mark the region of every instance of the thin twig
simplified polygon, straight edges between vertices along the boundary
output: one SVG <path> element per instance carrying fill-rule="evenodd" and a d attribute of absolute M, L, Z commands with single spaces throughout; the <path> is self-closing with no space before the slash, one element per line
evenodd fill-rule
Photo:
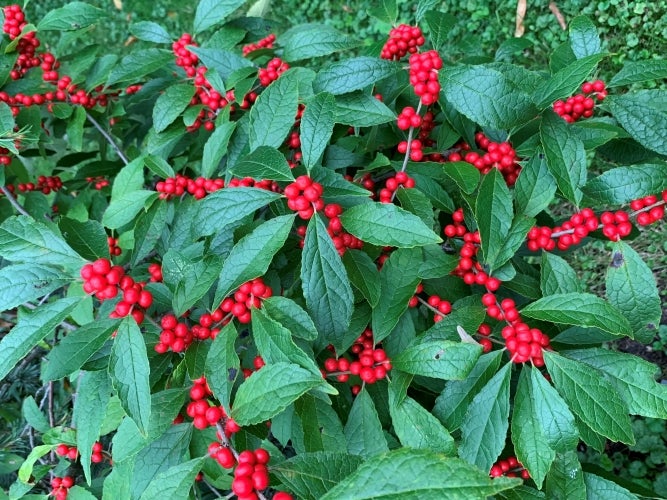
<path fill-rule="evenodd" d="M 223 495 L 215 488 L 205 479 L 202 479 L 202 481 L 218 498 L 223 498 Z"/>
<path fill-rule="evenodd" d="M 557 5 L 555 1 L 551 1 L 549 4 L 549 8 L 552 12 L 556 18 L 562 30 L 566 30 L 567 28 L 567 24 L 563 15 Z"/>
<path fill-rule="evenodd" d="M 30 215 L 20 204 L 9 190 L 4 186 L 0 186 L 0 190 L 7 198 L 12 206 L 21 214 L 30 217 Z"/>
<path fill-rule="evenodd" d="M 120 158 L 126 165 L 129 163 L 129 159 L 127 157 L 113 139 L 102 127 L 87 111 L 86 113 L 86 117 L 101 134 L 111 146 L 115 151 Z"/>
<path fill-rule="evenodd" d="M 525 31 L 524 21 L 526 13 L 527 7 L 527 0 L 518 0 L 517 5 L 516 17 L 515 22 L 515 30 L 514 37 L 522 37 Z"/>

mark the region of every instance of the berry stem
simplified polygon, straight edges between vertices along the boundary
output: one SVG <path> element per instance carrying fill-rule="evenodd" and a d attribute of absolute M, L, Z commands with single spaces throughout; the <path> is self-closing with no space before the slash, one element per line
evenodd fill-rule
<path fill-rule="evenodd" d="M 0 190 L 7 198 L 12 206 L 21 214 L 26 216 L 31 217 L 30 215 L 22 206 L 5 186 L 0 186 Z"/>
<path fill-rule="evenodd" d="M 408 131 L 407 148 L 405 154 L 404 160 L 402 165 L 401 172 L 405 171 L 407 167 L 407 164 L 409 160 L 411 151 L 413 135 L 415 127 L 411 125 Z M 420 98 L 415 114 L 419 114 L 421 110 L 422 103 Z M 393 196 L 392 199 L 393 201 Z"/>
<path fill-rule="evenodd" d="M 90 122 L 100 133 L 111 146 L 125 165 L 129 164 L 129 160 L 127 157 L 113 139 L 102 127 L 92 116 L 90 113 L 86 112 L 86 117 Z"/>

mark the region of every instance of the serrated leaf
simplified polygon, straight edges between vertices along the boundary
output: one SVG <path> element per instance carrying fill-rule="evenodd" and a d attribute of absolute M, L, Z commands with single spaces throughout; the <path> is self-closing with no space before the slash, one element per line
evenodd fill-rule
<path fill-rule="evenodd" d="M 219 77 L 226 81 L 239 70 L 247 68 L 254 68 L 253 64 L 249 59 L 242 57 L 236 53 L 227 49 L 189 46 L 188 49 L 196 54 L 204 65 L 211 70 L 216 71 Z"/>
<path fill-rule="evenodd" d="M 400 498 L 404 500 L 422 500 L 426 498 L 445 498 L 455 500 L 461 500 L 473 498 L 485 498 L 521 484 L 520 480 L 513 478 L 488 478 L 488 471 L 482 471 L 460 459 L 452 458 L 426 450 L 413 450 L 406 447 L 366 460 L 349 476 L 328 492 L 321 500 L 359 500 L 377 498 Z"/>
<path fill-rule="evenodd" d="M 384 263 L 380 273 L 380 300 L 372 313 L 372 327 L 375 342 L 379 342 L 388 336 L 396 326 L 408 307 L 409 300 L 415 293 L 416 288 L 420 281 L 418 274 L 421 264 L 421 251 L 416 248 L 411 249 L 398 249 L 391 254 L 388 260 Z"/>
<path fill-rule="evenodd" d="M 294 220 L 294 215 L 283 215 L 264 222 L 249 234 L 243 237 L 232 249 L 224 263 L 221 271 L 213 306 L 217 307 L 228 294 L 242 284 L 264 274 L 268 268 L 274 256 L 283 246 L 288 236 Z"/>
<path fill-rule="evenodd" d="M 418 216 L 428 228 L 434 226 L 434 216 L 433 207 L 427 196 L 417 189 L 404 189 L 402 188 L 397 190 L 397 196 L 402 208 Z"/>
<path fill-rule="evenodd" d="M 182 315 L 207 293 L 218 277 L 222 267 L 221 259 L 216 255 L 206 255 L 202 260 L 190 260 L 172 249 L 165 254 L 162 265 L 168 269 L 174 269 L 172 257 L 176 258 L 179 262 L 180 277 L 173 283 L 166 282 L 173 292 L 172 303 L 174 314 L 178 317 Z"/>
<path fill-rule="evenodd" d="M 661 80 L 667 78 L 667 60 L 646 60 L 642 61 L 627 61 L 620 70 L 607 84 L 607 88 L 629 85 L 636 83 L 641 83 L 646 81 Z"/>
<path fill-rule="evenodd" d="M 527 121 L 535 115 L 537 111 L 528 95 L 514 86 L 501 72 L 481 65 L 475 66 L 458 65 L 453 67 L 447 67 L 439 71 L 439 77 L 442 87 L 442 92 L 446 99 L 457 111 L 483 127 L 489 127 L 495 129 L 506 129 Z"/>
<path fill-rule="evenodd" d="M 300 131 L 301 149 L 303 156 L 303 163 L 308 171 L 317 164 L 328 144 L 331 137 L 336 119 L 336 104 L 334 96 L 329 93 L 323 92 L 313 97 L 308 103 L 303 113 L 300 124 Z"/>
<path fill-rule="evenodd" d="M 351 40 L 347 36 L 331 26 L 323 24 L 305 24 L 294 27 L 281 36 L 281 44 L 283 47 L 283 52 L 282 59 L 290 63 L 301 60 L 324 56 L 353 47 L 356 44 Z"/>
<path fill-rule="evenodd" d="M 147 42 L 170 44 L 172 43 L 172 39 L 168 32 L 160 25 L 154 22 L 146 21 L 139 21 L 141 22 L 134 23 L 129 26 L 130 33 L 139 39 Z"/>
<path fill-rule="evenodd" d="M 133 318 L 129 316 L 123 320 L 119 326 L 112 348 L 109 363 L 109 371 L 114 389 L 117 393 L 124 409 L 144 435 L 148 427 L 151 411 L 151 395 L 149 379 L 150 369 L 145 342 L 139 328 Z"/>
<path fill-rule="evenodd" d="M 484 261 L 491 270 L 495 269 L 496 260 L 511 226 L 513 217 L 512 208 L 512 197 L 508 187 L 502 175 L 498 169 L 492 168 L 490 172 L 483 177 L 480 185 L 475 207 L 475 217 L 479 230 Z"/>
<path fill-rule="evenodd" d="M 70 279 L 62 275 L 62 271 L 56 268 L 39 264 L 18 264 L 16 265 L 9 265 L 0 269 L 0 310 L 8 311 L 22 304 L 49 294 L 69 283 Z"/>
<path fill-rule="evenodd" d="M 401 248 L 408 248 L 442 242 L 441 238 L 436 234 L 416 216 L 392 204 L 378 203 L 364 203 L 347 209 L 340 217 L 341 223 L 346 230 L 363 241 L 380 246 L 395 246 Z"/>
<path fill-rule="evenodd" d="M 111 337 L 112 332 L 117 329 L 120 321 L 116 319 L 104 319 L 89 323 L 69 333 L 55 345 L 47 357 L 42 376 L 44 380 L 48 381 L 62 378 L 77 370 L 101 348 Z"/>
<path fill-rule="evenodd" d="M 284 155 L 273 147 L 267 146 L 260 146 L 244 157 L 236 164 L 232 170 L 233 174 L 240 177 L 251 177 L 258 180 L 265 179 L 290 182 L 295 179 Z"/>
<path fill-rule="evenodd" d="M 517 213 L 521 213 L 529 217 L 535 216 L 548 207 L 554 197 L 557 188 L 555 179 L 549 170 L 544 156 L 539 149 L 524 166 L 523 165 L 514 189 L 516 202 Z"/>
<path fill-rule="evenodd" d="M 176 498 L 183 498 L 187 497 L 195 478 L 203 464 L 204 457 L 200 457 L 171 467 L 167 470 L 157 474 L 148 485 L 140 497 L 141 500 L 159 500 L 171 495 Z"/>
<path fill-rule="evenodd" d="M 366 252 L 353 249 L 348 249 L 343 256 L 343 261 L 345 265 L 351 284 L 361 292 L 371 306 L 374 307 L 378 304 L 381 292 L 381 286 L 380 275 L 375 264 Z"/>
<path fill-rule="evenodd" d="M 362 92 L 353 92 L 340 95 L 335 97 L 335 122 L 356 127 L 368 127 L 385 123 L 390 122 L 396 119 L 395 113 L 382 102 L 373 96 Z"/>
<path fill-rule="evenodd" d="M 0 341 L 0 380 L 4 379 L 7 374 L 41 341 L 55 329 L 74 309 L 79 303 L 82 298 L 74 297 L 60 299 L 56 301 L 44 304 L 32 311 L 20 313 L 16 324 Z"/>
<path fill-rule="evenodd" d="M 442 165 L 443 173 L 458 185 L 457 186 L 465 193 L 468 194 L 472 194 L 479 184 L 480 176 L 480 172 L 472 165 L 470 163 L 461 161 L 462 162 L 447 162 Z"/>
<path fill-rule="evenodd" d="M 435 452 L 453 455 L 456 448 L 453 438 L 437 419 L 416 401 L 409 397 L 405 397 L 400 403 L 389 406 L 394 431 L 403 446 L 415 449 L 428 449 Z"/>
<path fill-rule="evenodd" d="M 308 313 L 292 300 L 288 298 L 280 296 L 274 296 L 264 300 L 262 306 L 264 311 L 273 319 L 280 323 L 289 330 L 296 337 L 311 341 L 316 339 L 318 335 L 317 330 L 313 322 Z"/>
<path fill-rule="evenodd" d="M 637 500 L 638 497 L 625 488 L 611 481 L 591 473 L 585 472 L 583 473 L 586 490 L 586 496 L 587 500 L 592 500 L 600 498 L 606 498 L 616 500 Z"/>
<path fill-rule="evenodd" d="M 230 398 L 233 386 L 239 374 L 240 364 L 239 358 L 235 350 L 235 342 L 237 337 L 237 333 L 233 323 L 230 323 L 222 328 L 212 343 L 206 359 L 205 370 L 207 381 L 212 391 L 223 407 L 228 412 L 230 408 Z"/>
<path fill-rule="evenodd" d="M 518 214 L 513 220 L 507 235 L 501 245 L 495 258 L 494 265 L 492 269 L 494 275 L 505 281 L 514 279 L 514 275 L 510 261 L 515 255 L 521 246 L 525 243 L 528 232 L 535 226 L 536 219 L 526 217 Z M 503 275 L 504 269 L 510 269 L 510 275 Z"/>
<path fill-rule="evenodd" d="M 137 214 L 143 209 L 148 208 L 153 201 L 159 197 L 155 191 L 141 190 L 127 193 L 116 199 L 111 201 L 102 218 L 102 222 L 105 227 L 112 229 L 118 229 L 132 221 Z"/>
<path fill-rule="evenodd" d="M 216 123 L 216 128 L 204 145 L 202 160 L 201 175 L 208 179 L 218 172 L 220 162 L 227 152 L 229 141 L 236 127 L 236 122 L 225 122 L 221 123 Z"/>
<path fill-rule="evenodd" d="M 385 23 L 393 25 L 395 24 L 398 16 L 398 8 L 395 0 L 380 0 L 376 5 L 369 10 L 369 14 L 379 20 Z"/>
<path fill-rule="evenodd" d="M 546 480 L 546 492 L 549 498 L 557 499 L 586 498 L 586 489 L 583 477 L 583 471 L 580 463 L 578 459 L 576 451 L 571 450 L 566 453 L 557 454 L 556 459 L 553 463 Z"/>
<path fill-rule="evenodd" d="M 135 82 L 140 80 L 145 76 L 164 67 L 173 61 L 173 53 L 169 50 L 153 48 L 133 52 L 126 56 L 111 70 L 107 79 L 106 84 L 108 86 L 123 82 Z"/>
<path fill-rule="evenodd" d="M 195 13 L 194 24 L 194 32 L 198 33 L 224 22 L 225 18 L 231 14 L 244 3 L 244 0 L 200 0 Z"/>
<path fill-rule="evenodd" d="M 578 59 L 588 56 L 599 54 L 601 51 L 601 43 L 595 24 L 586 16 L 581 15 L 572 19 L 569 23 L 569 37 L 570 45 L 575 56 Z"/>
<path fill-rule="evenodd" d="M 651 96 L 655 91 L 644 91 L 638 93 L 613 96 L 609 98 L 608 103 L 610 110 L 614 117 L 627 132 L 638 142 L 645 147 L 662 155 L 667 155 L 667 147 L 660 131 L 667 129 L 667 112 L 655 106 L 651 101 Z"/>
<path fill-rule="evenodd" d="M 392 359 L 392 366 L 407 373 L 446 380 L 464 380 L 475 365 L 482 352 L 481 345 L 475 344 L 442 340 L 425 342 L 407 348 Z"/>
<path fill-rule="evenodd" d="M 134 266 L 149 255 L 153 250 L 162 236 L 171 212 L 169 203 L 154 203 L 146 212 L 139 215 L 134 230 L 134 234 L 135 244 L 132 253 L 131 261 Z"/>
<path fill-rule="evenodd" d="M 550 78 L 536 88 L 533 95 L 533 99 L 538 108 L 542 110 L 551 105 L 558 99 L 565 98 L 575 93 L 591 72 L 606 55 L 604 54 L 596 54 L 594 55 L 586 56 L 568 64 L 557 72 Z"/>
<path fill-rule="evenodd" d="M 562 293 L 544 297 L 528 305 L 521 310 L 521 314 L 527 317 L 544 321 L 549 321 L 560 324 L 576 325 L 590 327 L 595 327 L 607 332 L 617 335 L 632 335 L 632 329 L 628 321 L 622 313 L 609 303 L 594 295 L 586 293 Z"/>
<path fill-rule="evenodd" d="M 535 482 L 538 488 L 541 488 L 543 482 L 556 454 L 544 440 L 538 421 L 542 416 L 537 414 L 533 399 L 530 377 L 531 369 L 527 366 L 523 366 L 515 395 L 511 426 L 512 440 L 517 459 L 529 472 L 531 477 Z"/>
<path fill-rule="evenodd" d="M 344 431 L 347 443 L 348 452 L 352 455 L 359 455 L 366 458 L 389 451 L 383 432 L 382 426 L 372 399 L 366 390 L 362 390 L 356 397 L 349 413 L 347 422 Z"/>
<path fill-rule="evenodd" d="M 565 259 L 549 252 L 543 252 L 540 268 L 540 288 L 544 296 L 556 294 L 571 293 L 579 293 L 583 291 L 580 279 L 576 272 Z"/>
<path fill-rule="evenodd" d="M 300 498 L 314 500 L 320 498 L 343 479 L 354 472 L 363 462 L 361 458 L 354 455 L 325 451 L 300 454 L 276 465 L 272 465 L 271 470 L 288 489 Z"/>
<path fill-rule="evenodd" d="M 251 152 L 261 146 L 280 147 L 293 125 L 297 111 L 298 101 L 298 82 L 297 73 L 288 70 L 272 83 L 267 88 L 257 99 L 249 112 L 250 126 L 249 147 Z"/>
<path fill-rule="evenodd" d="M 163 131 L 177 119 L 190 103 L 195 91 L 195 87 L 190 84 L 177 84 L 167 88 L 165 92 L 158 97 L 153 108 L 153 126 L 158 133 Z"/>
<path fill-rule="evenodd" d="M 68 244 L 84 258 L 88 260 L 95 260 L 98 258 L 107 258 L 109 255 L 109 249 L 106 232 L 101 224 L 95 220 L 89 220 L 82 222 L 65 217 L 59 221 L 59 228 Z"/>
<path fill-rule="evenodd" d="M 23 401 L 21 407 L 21 413 L 29 425 L 41 433 L 45 433 L 49 431 L 51 427 L 46 417 L 37 404 L 33 396 L 28 396 Z M 4 471 L 4 466 L 8 465 L 7 462 L 7 456 L 3 452 L 2 459 L 3 464 L 0 469 Z M 21 462 L 24 457 L 19 457 Z"/>
<path fill-rule="evenodd" d="M 602 204 L 609 205 L 617 205 L 624 204 L 636 199 L 660 192 L 667 188 L 667 164 L 652 163 L 613 168 L 590 180 L 583 188 L 584 193 Z"/>
<path fill-rule="evenodd" d="M 351 286 L 343 263 L 327 231 L 323 221 L 317 216 L 313 216 L 309 222 L 305 238 L 302 256 L 301 275 L 302 287 L 308 310 L 317 328 L 324 343 L 333 343 L 337 349 L 342 347 L 341 343 L 350 323 L 353 309 L 353 296 Z"/>
<path fill-rule="evenodd" d="M 327 384 L 322 378 L 297 365 L 280 362 L 273 364 L 266 365 L 246 379 L 239 387 L 234 400 L 231 416 L 239 425 L 244 426 L 258 423 L 268 420 L 282 411 L 310 389 Z"/>
<path fill-rule="evenodd" d="M 571 410 L 586 424 L 594 431 L 614 441 L 619 441 L 630 444 L 634 444 L 634 438 L 628 413 L 628 407 L 613 386 L 603 378 L 599 372 L 581 363 L 544 350 L 544 357 L 547 368 L 557 390 L 567 402 Z"/>
<path fill-rule="evenodd" d="M 383 79 L 394 75 L 401 70 L 400 66 L 393 62 L 366 56 L 356 57 L 328 64 L 318 72 L 313 83 L 314 92 L 328 92 L 335 95 L 339 95 L 363 89 Z"/>
<path fill-rule="evenodd" d="M 502 367 L 474 398 L 468 408 L 465 419 L 461 427 L 461 444 L 459 448 L 459 456 L 463 459 L 485 471 L 489 470 L 504 448 L 509 422 L 509 398 L 511 369 L 511 362 Z"/>
<path fill-rule="evenodd" d="M 426 12 L 424 19 L 428 28 L 428 34 L 434 49 L 438 51 L 450 37 L 450 32 L 457 22 L 457 18 L 451 14 L 434 10 Z"/>
<path fill-rule="evenodd" d="M 440 245 L 427 245 L 422 248 L 423 261 L 418 272 L 419 277 L 423 279 L 428 279 L 441 278 L 447 275 L 457 267 L 459 258 L 454 255 L 446 253 Z"/>
<path fill-rule="evenodd" d="M 54 30 L 59 31 L 78 30 L 89 26 L 105 16 L 105 12 L 100 9 L 83 2 L 71 2 L 63 7 L 51 10 L 46 13 L 36 27 L 40 31 Z"/>
<path fill-rule="evenodd" d="M 357 200 L 361 197 L 370 197 L 369 191 L 355 183 L 350 182 L 339 173 L 335 172 L 329 168 L 317 166 L 311 170 L 310 175 L 312 180 L 321 184 L 326 192 L 326 199 L 328 203 L 341 203 L 345 205 L 351 198 Z"/>

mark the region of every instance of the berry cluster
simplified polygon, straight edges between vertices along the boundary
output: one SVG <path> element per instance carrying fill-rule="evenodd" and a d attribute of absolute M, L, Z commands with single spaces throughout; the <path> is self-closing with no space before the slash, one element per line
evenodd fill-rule
<path fill-rule="evenodd" d="M 490 470 L 489 475 L 494 478 L 503 476 L 510 477 L 520 477 L 525 480 L 530 479 L 529 473 L 513 455 L 504 460 L 500 460 L 494 464 Z"/>
<path fill-rule="evenodd" d="M 224 299 L 219 308 L 222 312 L 232 314 L 241 324 L 248 324 L 251 320 L 251 309 L 261 307 L 261 299 L 265 299 L 271 297 L 273 293 L 272 289 L 264 283 L 263 279 L 259 277 L 240 286 L 233 296 Z"/>
<path fill-rule="evenodd" d="M 4 18 L 3 31 L 9 35 L 10 40 L 16 39 L 27 24 L 24 13 L 19 5 L 11 5 L 3 8 Z"/>
<path fill-rule="evenodd" d="M 437 71 L 442 68 L 442 61 L 437 51 L 431 50 L 426 52 L 412 54 L 409 59 L 409 72 L 410 84 L 413 86 L 415 94 L 420 97 L 423 104 L 428 106 L 437 102 L 439 96 L 440 88 Z"/>
<path fill-rule="evenodd" d="M 624 237 L 628 236 L 631 232 L 633 227 L 631 222 L 629 220 L 629 213 L 620 210 L 615 212 L 605 212 L 600 215 L 600 221 L 603 226 L 602 229 L 602 233 L 608 238 L 613 241 L 617 241 Z"/>
<path fill-rule="evenodd" d="M 631 209 L 639 212 L 636 217 L 637 225 L 646 226 L 656 222 L 664 217 L 665 211 L 664 203 L 667 202 L 667 190 L 662 192 L 662 204 L 659 204 L 658 197 L 655 195 L 650 195 L 639 199 L 633 200 L 630 204 Z"/>
<path fill-rule="evenodd" d="M 484 338 L 481 338 L 478 342 L 482 347 L 484 353 L 489 353 L 492 349 L 492 343 L 489 337 L 491 333 L 491 326 L 483 322 L 478 328 L 477 333 Z"/>
<path fill-rule="evenodd" d="M 149 281 L 154 282 L 163 282 L 162 268 L 160 264 L 156 263 L 151 263 L 148 267 L 148 273 L 150 274 Z"/>
<path fill-rule="evenodd" d="M 586 208 L 571 216 L 569 220 L 565 221 L 562 225 L 551 228 L 544 226 L 531 228 L 527 235 L 527 248 L 531 251 L 536 251 L 540 249 L 544 249 L 550 251 L 557 247 L 560 250 L 567 250 L 570 246 L 578 244 L 591 232 L 596 230 L 599 226 L 598 218 L 591 208 Z"/>
<path fill-rule="evenodd" d="M 345 231 L 339 218 L 343 211 L 343 208 L 338 204 L 329 204 L 324 207 L 324 214 L 329 220 L 327 231 L 331 237 L 335 247 L 339 254 L 342 256 L 348 248 L 355 249 L 361 249 L 363 246 L 363 241 Z"/>
<path fill-rule="evenodd" d="M 422 124 L 422 118 L 416 111 L 413 107 L 404 107 L 400 113 L 397 118 L 397 125 L 400 130 L 407 130 L 412 127 L 413 128 L 419 128 Z"/>
<path fill-rule="evenodd" d="M 515 184 L 521 168 L 517 161 L 516 153 L 510 143 L 506 142 L 499 143 L 491 141 L 480 131 L 475 137 L 477 145 L 486 153 L 482 154 L 472 151 L 468 152 L 463 155 L 458 152 L 451 153 L 448 158 L 449 161 L 465 161 L 476 167 L 481 173 L 486 174 L 493 168 L 497 168 L 503 175 L 507 184 L 511 186 Z"/>
<path fill-rule="evenodd" d="M 253 451 L 249 450 L 242 451 L 237 458 L 238 465 L 234 471 L 234 477 L 231 487 L 232 491 L 236 494 L 239 499 L 248 500 L 254 500 L 258 498 L 256 493 L 266 489 L 269 485 L 269 478 L 267 466 L 270 458 L 269 454 L 264 448 L 260 448 Z"/>
<path fill-rule="evenodd" d="M 58 456 L 65 457 L 73 461 L 77 460 L 79 455 L 76 446 L 69 446 L 66 444 L 62 443 L 57 446 L 55 451 Z"/>
<path fill-rule="evenodd" d="M 281 74 L 289 69 L 289 65 L 287 63 L 276 57 L 269 61 L 266 68 L 260 68 L 258 71 L 258 75 L 259 81 L 262 86 L 266 87 L 274 81 L 278 79 Z"/>
<path fill-rule="evenodd" d="M 103 447 L 102 443 L 98 442 L 95 442 L 92 447 L 91 462 L 94 463 L 100 463 L 104 460 Z"/>
<path fill-rule="evenodd" d="M 155 345 L 154 349 L 157 353 L 162 354 L 166 352 L 170 349 L 174 352 L 182 352 L 186 350 L 195 338 L 187 323 L 181 322 L 172 314 L 163 316 L 160 322 L 161 330 L 159 338 L 159 342 Z M 222 313 L 219 313 L 220 319 L 222 319 Z"/>
<path fill-rule="evenodd" d="M 296 178 L 294 182 L 285 187 L 284 193 L 287 198 L 287 204 L 290 209 L 297 212 L 302 219 L 307 220 L 311 218 L 315 211 L 324 209 L 324 200 L 322 199 L 323 189 L 322 185 L 314 181 L 305 174 Z"/>
<path fill-rule="evenodd" d="M 105 187 L 109 186 L 110 183 L 108 179 L 107 179 L 103 176 L 96 176 L 94 177 L 86 177 L 86 182 L 93 184 L 94 189 L 98 190 L 102 190 Z"/>
<path fill-rule="evenodd" d="M 111 236 L 107 236 L 107 242 L 110 256 L 117 256 L 121 255 L 122 251 L 122 250 L 118 245 L 118 239 Z"/>
<path fill-rule="evenodd" d="M 383 349 L 379 347 L 374 347 L 373 334 L 368 327 L 356 340 L 350 350 L 352 354 L 357 356 L 356 360 L 351 361 L 347 358 L 343 357 L 336 358 L 334 357 L 326 359 L 324 365 L 324 370 L 330 374 L 335 376 L 337 381 L 342 382 L 348 382 L 350 375 L 356 375 L 365 383 L 372 384 L 386 377 L 388 371 L 392 368 L 391 363 Z M 355 384 L 352 388 L 353 394 L 357 394 L 361 387 Z"/>
<path fill-rule="evenodd" d="M 410 188 L 414 188 L 415 184 L 414 179 L 408 176 L 403 170 L 395 174 L 395 176 L 389 177 L 385 182 L 385 187 L 379 191 L 379 201 L 382 203 L 391 203 L 392 200 L 395 193 L 399 187 Z"/>
<path fill-rule="evenodd" d="M 450 302 L 446 300 L 442 299 L 437 295 L 432 295 L 428 297 L 427 302 L 432 308 L 438 311 L 433 318 L 434 322 L 438 322 L 442 320 L 445 315 L 449 314 L 452 310 L 452 306 Z"/>
<path fill-rule="evenodd" d="M 411 160 L 417 162 L 423 160 L 423 153 L 422 149 L 423 145 L 420 139 L 413 139 L 410 143 L 408 148 L 408 141 L 401 141 L 397 146 L 397 151 L 402 154 L 406 154 L 409 148 L 409 155 Z"/>
<path fill-rule="evenodd" d="M 599 102 L 605 99 L 607 92 L 605 83 L 601 80 L 596 80 L 592 82 L 586 82 L 582 85 L 581 89 L 583 93 L 572 96 L 563 101 L 559 100 L 553 103 L 553 110 L 566 121 L 571 124 L 582 118 L 589 118 L 593 116 L 596 100 Z"/>
<path fill-rule="evenodd" d="M 253 366 L 254 370 L 249 368 L 243 368 L 242 371 L 244 379 L 249 377 L 255 372 L 261 369 L 265 364 L 263 359 L 259 354 L 253 358 Z"/>
<path fill-rule="evenodd" d="M 259 189 L 263 189 L 275 192 L 279 192 L 280 188 L 278 184 L 274 181 L 270 180 L 255 180 L 250 177 L 246 177 L 241 179 L 235 178 L 231 179 L 227 186 L 228 188 L 239 187 L 254 187 Z"/>
<path fill-rule="evenodd" d="M 265 48 L 272 48 L 276 38 L 275 34 L 270 34 L 265 37 L 254 43 L 247 44 L 243 46 L 242 50 L 243 56 L 246 56 L 250 53 L 257 50 Z"/>
<path fill-rule="evenodd" d="M 475 285 L 485 286 L 488 291 L 496 291 L 500 286 L 501 282 L 496 278 L 488 275 L 476 259 L 476 256 L 479 248 L 480 240 L 479 232 L 466 232 L 463 236 L 463 243 L 459 250 L 459 260 L 457 266 L 451 274 L 462 278 L 467 285 Z"/>
<path fill-rule="evenodd" d="M 137 282 L 129 276 L 124 276 L 120 281 L 119 285 L 120 289 L 123 293 L 122 298 L 116 305 L 115 309 L 110 314 L 110 318 L 118 318 L 125 317 L 131 314 L 137 323 L 140 324 L 144 321 L 145 310 L 151 306 L 153 301 L 153 297 L 150 291 L 144 289 L 145 282 Z"/>
<path fill-rule="evenodd" d="M 24 183 L 19 183 L 16 187 L 19 192 L 39 191 L 47 195 L 53 192 L 59 191 L 63 187 L 62 180 L 57 176 L 46 176 L 40 175 L 36 184 L 32 182 Z M 15 189 L 14 185 L 9 184 L 5 186 L 10 192 L 14 193 Z"/>
<path fill-rule="evenodd" d="M 49 495 L 54 497 L 57 500 L 64 500 L 67 498 L 69 489 L 74 485 L 74 479 L 70 476 L 64 476 L 62 477 L 53 477 L 50 482 L 51 490 Z"/>
<path fill-rule="evenodd" d="M 181 174 L 176 174 L 176 177 L 169 177 L 163 181 L 158 181 L 155 188 L 161 199 L 170 199 L 176 196 L 181 196 L 187 193 L 191 195 L 197 200 L 201 199 L 211 192 L 214 192 L 224 187 L 224 180 L 219 178 L 217 179 L 207 179 L 200 177 L 193 179 Z"/>
<path fill-rule="evenodd" d="M 408 303 L 408 307 L 413 308 L 417 307 L 419 304 L 419 294 L 423 292 L 423 288 L 424 288 L 422 283 L 419 283 L 416 288 L 415 290 L 415 294 L 410 298 Z"/>
<path fill-rule="evenodd" d="M 411 26 L 402 24 L 390 30 L 388 39 L 382 49 L 380 56 L 382 59 L 395 60 L 399 60 L 404 57 L 407 53 L 413 53 L 417 52 L 419 46 L 421 46 L 425 43 L 425 39 L 420 28 L 416 26 Z"/>
<path fill-rule="evenodd" d="M 459 207 L 452 215 L 452 219 L 453 223 L 445 226 L 443 230 L 444 234 L 449 238 L 462 237 L 468 232 L 466 227 L 464 223 L 464 215 L 463 210 Z"/>

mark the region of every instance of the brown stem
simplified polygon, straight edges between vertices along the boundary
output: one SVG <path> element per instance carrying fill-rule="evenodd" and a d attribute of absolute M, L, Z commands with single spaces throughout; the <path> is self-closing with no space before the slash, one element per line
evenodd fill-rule
<path fill-rule="evenodd" d="M 92 116 L 86 111 L 86 117 L 90 122 L 100 133 L 115 151 L 119 157 L 124 163 L 126 166 L 129 162 L 129 159 L 115 142 L 114 140 Z"/>
<path fill-rule="evenodd" d="M 21 214 L 26 216 L 31 217 L 30 215 L 22 206 L 16 199 L 10 191 L 4 186 L 0 186 L 0 190 L 7 198 L 12 206 Z"/>
<path fill-rule="evenodd" d="M 567 24 L 563 15 L 554 1 L 549 2 L 549 8 L 552 12 L 556 18 L 562 30 L 566 30 L 567 28 Z"/>

